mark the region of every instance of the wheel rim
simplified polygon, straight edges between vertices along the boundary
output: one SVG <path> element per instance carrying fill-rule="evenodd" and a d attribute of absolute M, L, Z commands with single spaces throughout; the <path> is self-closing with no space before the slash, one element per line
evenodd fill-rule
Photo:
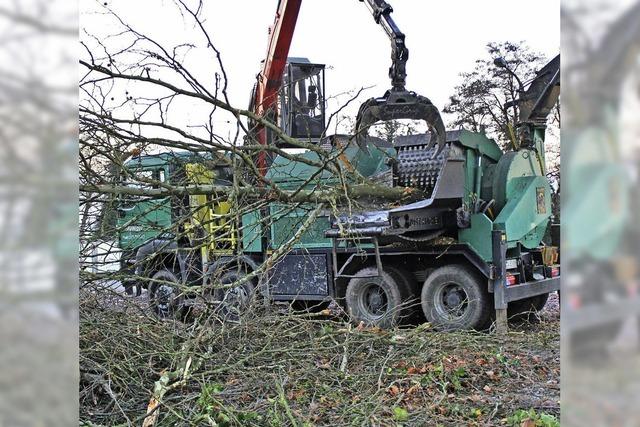
<path fill-rule="evenodd" d="M 248 303 L 249 299 L 249 293 L 244 286 L 239 286 L 232 288 L 228 289 L 224 292 L 224 296 L 222 301 L 222 305 L 226 313 L 231 317 L 236 318 L 240 316 L 244 310 Z"/>
<path fill-rule="evenodd" d="M 389 298 L 385 289 L 376 283 L 367 283 L 360 294 L 359 302 L 360 308 L 370 316 L 377 319 L 383 317 L 388 311 Z"/>
<path fill-rule="evenodd" d="M 174 301 L 175 295 L 175 289 L 171 286 L 166 284 L 162 284 L 156 289 L 155 294 L 156 307 L 159 314 L 163 316 L 166 316 L 170 314 L 172 310 L 172 305 Z"/>
<path fill-rule="evenodd" d="M 439 316 L 449 319 L 460 319 L 466 314 L 469 304 L 468 294 L 463 287 L 456 283 L 451 282 L 445 284 L 439 288 L 435 296 L 434 301 L 435 308 Z"/>

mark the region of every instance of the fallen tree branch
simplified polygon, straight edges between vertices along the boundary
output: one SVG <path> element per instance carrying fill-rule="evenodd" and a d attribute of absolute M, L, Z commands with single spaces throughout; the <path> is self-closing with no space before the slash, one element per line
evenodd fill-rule
<path fill-rule="evenodd" d="M 155 198 L 160 198 L 175 195 L 179 196 L 190 195 L 227 195 L 233 193 L 255 199 L 268 199 L 273 201 L 292 202 L 327 202 L 351 198 L 373 198 L 390 201 L 404 201 L 414 199 L 420 193 L 416 189 L 401 187 L 387 187 L 376 184 L 359 184 L 347 187 L 346 193 L 333 188 L 325 190 L 303 190 L 289 191 L 281 190 L 279 194 L 268 188 L 245 187 L 236 189 L 230 186 L 202 185 L 194 186 L 177 186 L 169 188 L 140 188 L 102 184 L 80 184 L 80 192 L 137 196 L 143 196 Z"/>

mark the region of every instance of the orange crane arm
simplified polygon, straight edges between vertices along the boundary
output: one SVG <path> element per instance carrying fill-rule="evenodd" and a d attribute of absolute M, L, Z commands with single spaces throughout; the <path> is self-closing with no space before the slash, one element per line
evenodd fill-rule
<path fill-rule="evenodd" d="M 294 32 L 302 0 L 279 0 L 275 20 L 269 31 L 270 35 L 267 53 L 262 69 L 259 75 L 252 101 L 251 110 L 261 117 L 269 113 L 276 114 L 277 108 L 278 92 L 281 86 L 288 55 Z M 258 143 L 266 145 L 267 141 L 265 127 L 258 125 L 257 129 Z M 264 167 L 264 159 L 259 159 L 259 168 Z"/>

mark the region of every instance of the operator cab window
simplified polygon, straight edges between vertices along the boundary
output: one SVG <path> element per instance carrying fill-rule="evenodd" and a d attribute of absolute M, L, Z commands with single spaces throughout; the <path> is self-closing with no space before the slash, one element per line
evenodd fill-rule
<path fill-rule="evenodd" d="M 306 139 L 313 139 L 322 137 L 325 129 L 324 77 L 324 66 L 307 63 L 289 63 L 287 72 L 285 76 L 284 95 L 282 99 L 280 109 L 283 128 L 287 134 L 295 138 Z"/>

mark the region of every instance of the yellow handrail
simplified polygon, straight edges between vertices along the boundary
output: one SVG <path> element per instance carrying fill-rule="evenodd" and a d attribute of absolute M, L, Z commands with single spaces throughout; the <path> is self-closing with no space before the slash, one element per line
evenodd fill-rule
<path fill-rule="evenodd" d="M 229 216 L 232 204 L 228 201 L 211 200 L 211 196 L 203 195 L 192 195 L 188 197 L 191 210 L 191 219 L 188 227 L 191 238 L 195 238 L 196 229 L 204 230 L 205 234 L 204 238 L 206 243 L 201 248 L 203 260 L 208 259 L 208 254 L 220 254 L 233 252 L 237 248 L 236 227 L 233 220 Z M 215 172 L 198 163 L 191 163 L 186 165 L 186 171 L 187 177 L 192 184 L 212 184 L 215 178 Z"/>

